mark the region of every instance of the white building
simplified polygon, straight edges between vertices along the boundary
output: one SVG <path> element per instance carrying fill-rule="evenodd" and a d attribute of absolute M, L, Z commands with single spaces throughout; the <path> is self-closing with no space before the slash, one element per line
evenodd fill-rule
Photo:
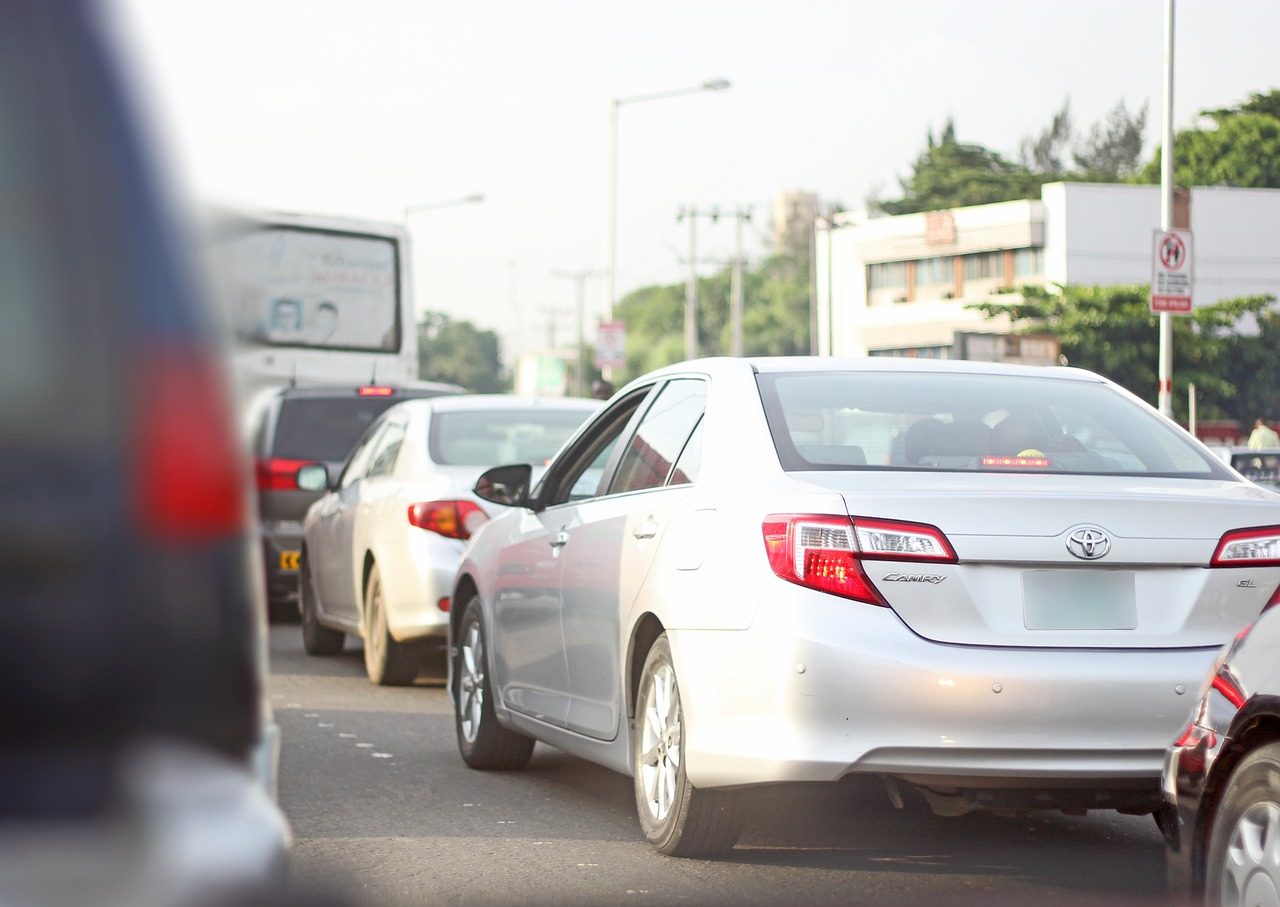
<path fill-rule="evenodd" d="M 1056 346 L 1027 337 L 1003 339 L 1011 326 L 1007 319 L 989 319 L 965 306 L 995 297 L 1008 302 L 1010 289 L 1030 284 L 1138 284 L 1151 282 L 1153 233 L 1160 223 L 1160 186 L 1058 182 L 1043 185 L 1041 198 L 890 217 L 841 214 L 816 222 L 815 292 L 818 353 L 837 356 L 900 355 L 945 358 L 1004 358 L 1032 362 L 1055 361 Z M 1193 235 L 1193 303 L 1200 306 L 1240 295 L 1280 294 L 1280 190 L 1213 187 L 1180 192 L 1175 203 L 1174 226 L 1190 228 Z"/>

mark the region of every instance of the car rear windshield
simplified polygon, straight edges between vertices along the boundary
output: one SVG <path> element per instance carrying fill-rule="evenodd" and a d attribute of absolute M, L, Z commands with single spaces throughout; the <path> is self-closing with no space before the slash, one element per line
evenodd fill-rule
<path fill-rule="evenodd" d="M 442 465 L 487 466 L 516 463 L 545 464 L 584 421 L 590 413 L 579 410 L 561 410 L 538 408 L 523 410 L 516 409 L 439 412 L 433 414 L 430 432 L 430 454 L 433 461 Z"/>
<path fill-rule="evenodd" d="M 1204 478 L 1229 478 L 1224 467 L 1160 417 L 1105 383 L 1052 376 L 913 373 L 805 373 L 760 374 L 759 384 L 774 442 L 784 468 L 790 471 L 848 469 L 938 470 L 1028 473 L 1144 474 Z"/>
<path fill-rule="evenodd" d="M 378 415 L 404 397 L 359 397 L 353 392 L 349 398 L 288 398 L 282 401 L 275 434 L 272 456 L 284 459 L 342 461 Z"/>

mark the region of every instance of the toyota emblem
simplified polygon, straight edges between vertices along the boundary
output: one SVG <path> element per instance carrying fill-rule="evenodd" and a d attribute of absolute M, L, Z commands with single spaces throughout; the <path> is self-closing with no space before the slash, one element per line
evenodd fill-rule
<path fill-rule="evenodd" d="M 1071 531 L 1067 539 L 1066 546 L 1068 551 L 1074 556 L 1081 559 L 1091 560 L 1100 558 L 1109 553 L 1111 546 L 1111 541 L 1108 535 L 1101 529 L 1095 526 L 1082 526 Z"/>

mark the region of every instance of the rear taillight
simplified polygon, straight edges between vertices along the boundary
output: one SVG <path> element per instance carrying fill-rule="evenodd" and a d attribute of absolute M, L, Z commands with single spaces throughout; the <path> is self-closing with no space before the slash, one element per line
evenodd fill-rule
<path fill-rule="evenodd" d="M 142 356 L 135 378 L 134 404 L 136 408 L 132 485 L 133 509 L 141 531 L 168 542 L 199 542 L 242 531 L 245 525 L 245 497 L 248 486 L 247 470 L 234 434 L 230 407 L 221 373 L 211 359 L 191 350 L 167 350 Z"/>
<path fill-rule="evenodd" d="M 464 540 L 470 538 L 488 519 L 487 514 L 476 504 L 469 500 L 447 500 L 412 504 L 408 509 L 408 518 L 411 525 L 451 538 Z"/>
<path fill-rule="evenodd" d="M 1225 533 L 1219 543 L 1210 563 L 1212 567 L 1255 566 L 1273 566 L 1280 565 L 1280 527 L 1269 526 L 1235 530 Z"/>
<path fill-rule="evenodd" d="M 884 606 L 888 604 L 868 578 L 862 565 L 863 558 L 943 562 L 953 562 L 957 559 L 942 533 L 934 527 L 913 523 L 820 515 L 780 514 L 768 516 L 761 528 L 771 569 L 781 578 L 804 586 L 866 603 Z"/>
<path fill-rule="evenodd" d="M 358 395 L 363 396 L 388 397 L 394 395 L 394 388 L 386 386 L 363 386 L 358 389 Z"/>
<path fill-rule="evenodd" d="M 273 458 L 259 458 L 255 465 L 256 484 L 259 491 L 298 491 L 297 474 L 299 469 L 315 461 Z"/>

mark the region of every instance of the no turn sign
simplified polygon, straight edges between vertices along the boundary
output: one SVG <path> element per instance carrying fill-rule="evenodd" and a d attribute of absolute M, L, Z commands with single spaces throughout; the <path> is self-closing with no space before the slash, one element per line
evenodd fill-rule
<path fill-rule="evenodd" d="M 1154 235 L 1154 245 L 1152 259 L 1152 276 L 1150 294 L 1150 307 L 1152 312 L 1168 312 L 1176 314 L 1189 314 L 1192 309 L 1192 233 L 1187 230 L 1155 230 Z"/>

